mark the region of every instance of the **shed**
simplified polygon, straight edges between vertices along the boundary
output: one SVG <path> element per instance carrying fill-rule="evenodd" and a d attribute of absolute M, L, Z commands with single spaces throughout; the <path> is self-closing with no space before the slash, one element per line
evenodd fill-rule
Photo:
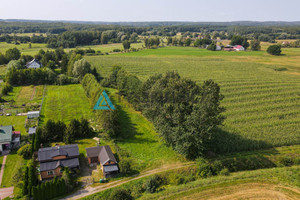
<path fill-rule="evenodd" d="M 40 112 L 38 111 L 31 111 L 27 113 L 27 118 L 30 119 L 35 118 L 39 118 L 40 114 Z"/>
<path fill-rule="evenodd" d="M 31 135 L 32 135 L 36 133 L 36 127 L 31 127 L 30 129 L 29 127 L 28 134 Z"/>

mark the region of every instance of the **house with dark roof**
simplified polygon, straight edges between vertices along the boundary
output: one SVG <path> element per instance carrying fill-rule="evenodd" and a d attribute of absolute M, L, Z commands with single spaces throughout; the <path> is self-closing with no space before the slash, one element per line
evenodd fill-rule
<path fill-rule="evenodd" d="M 20 131 L 14 131 L 14 130 L 13 126 L 0 126 L 0 153 L 2 153 L 8 151 L 8 152 L 12 149 L 18 148 L 20 144 Z"/>
<path fill-rule="evenodd" d="M 110 147 L 111 146 L 98 146 L 94 147 L 86 148 L 86 154 L 89 164 L 96 163 L 101 165 L 101 167 L 103 174 L 106 178 L 109 177 L 110 177 L 118 173 L 119 171 L 117 161 Z"/>
<path fill-rule="evenodd" d="M 71 145 L 57 146 L 53 147 L 41 148 L 38 151 L 38 160 L 40 164 L 40 168 L 39 170 L 41 175 L 41 179 L 43 180 L 52 178 L 56 176 L 61 176 L 63 171 L 64 166 L 69 168 L 71 172 L 75 172 L 75 171 L 80 169 L 79 162 L 79 149 L 77 144 L 73 144 Z"/>
<path fill-rule="evenodd" d="M 33 60 L 29 62 L 25 65 L 27 68 L 31 68 L 35 69 L 43 67 L 42 66 L 42 65 L 37 59 L 33 59 Z"/>

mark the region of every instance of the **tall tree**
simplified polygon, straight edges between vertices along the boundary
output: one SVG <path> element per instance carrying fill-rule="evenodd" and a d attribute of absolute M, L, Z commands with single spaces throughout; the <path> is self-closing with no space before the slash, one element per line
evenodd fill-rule
<path fill-rule="evenodd" d="M 23 183 L 22 193 L 24 196 L 28 194 L 28 167 L 26 166 L 24 170 Z"/>
<path fill-rule="evenodd" d="M 20 51 L 16 48 L 12 48 L 14 49 L 8 49 L 5 54 L 5 56 L 8 61 L 13 60 L 17 60 L 19 59 L 21 55 Z"/>
<path fill-rule="evenodd" d="M 34 150 L 37 151 L 39 150 L 41 142 L 41 137 L 42 129 L 41 128 L 37 128 L 34 142 L 33 147 L 34 145 Z"/>
<path fill-rule="evenodd" d="M 128 40 L 124 40 L 122 44 L 123 44 L 123 48 L 126 50 L 130 49 L 131 44 Z"/>

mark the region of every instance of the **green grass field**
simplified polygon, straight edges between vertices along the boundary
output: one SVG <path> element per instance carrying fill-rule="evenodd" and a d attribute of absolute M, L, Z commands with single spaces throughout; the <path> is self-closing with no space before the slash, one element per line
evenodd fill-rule
<path fill-rule="evenodd" d="M 232 143 L 233 148 L 237 150 L 248 149 L 254 149 L 264 147 L 300 144 L 300 131 L 299 127 L 300 117 L 299 102 L 300 104 L 300 82 L 299 77 L 300 73 L 300 65 L 298 61 L 300 54 L 300 49 L 283 49 L 284 56 L 270 56 L 265 51 L 253 52 L 215 52 L 189 47 L 165 47 L 167 48 L 153 49 L 116 55 L 102 56 L 90 56 L 85 58 L 105 76 L 109 74 L 113 65 L 118 65 L 123 67 L 127 71 L 138 76 L 143 80 L 152 75 L 168 71 L 177 71 L 181 76 L 189 78 L 199 83 L 211 78 L 221 85 L 221 90 L 225 97 L 222 104 L 226 109 L 225 115 L 227 118 L 224 124 L 224 132 L 229 135 L 228 139 L 224 138 L 224 143 Z M 280 68 L 286 68 L 286 71 L 275 71 Z M 260 145 L 256 144 L 260 141 Z"/>
<path fill-rule="evenodd" d="M 55 121 L 60 120 L 68 124 L 73 118 L 81 119 L 79 118 L 93 119 L 94 115 L 92 109 L 91 109 L 89 100 L 86 96 L 82 87 L 79 83 L 75 85 L 59 86 L 47 86 L 47 93 L 45 97 L 41 114 L 41 123 L 45 122 L 50 119 Z"/>
<path fill-rule="evenodd" d="M 30 48 L 29 49 L 29 44 L 23 44 L 17 45 L 13 44 L 9 44 L 5 42 L 0 42 L 0 51 L 1 53 L 5 53 L 6 50 L 12 48 L 17 48 L 22 52 L 20 53 L 33 56 L 35 55 L 40 51 L 38 50 L 42 49 L 46 50 L 46 44 L 32 43 L 32 47 Z"/>
<path fill-rule="evenodd" d="M 4 172 L 2 181 L 1 186 L 2 187 L 8 187 L 13 186 L 13 178 L 14 176 L 17 172 L 24 164 L 25 162 L 23 158 L 15 153 L 11 153 L 11 154 L 7 156 Z"/>

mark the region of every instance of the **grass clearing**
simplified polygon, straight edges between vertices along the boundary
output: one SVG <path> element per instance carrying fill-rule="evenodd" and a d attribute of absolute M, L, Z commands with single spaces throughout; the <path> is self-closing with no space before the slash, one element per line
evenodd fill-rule
<path fill-rule="evenodd" d="M 155 131 L 154 125 L 150 122 L 140 113 L 134 110 L 134 109 L 126 100 L 122 98 L 117 95 L 116 90 L 110 89 L 109 88 L 110 96 L 114 103 L 117 108 L 121 110 L 121 130 L 122 134 L 126 134 L 130 136 L 125 139 L 121 140 L 117 140 L 116 143 L 121 149 L 125 149 L 129 154 L 134 161 L 138 170 L 142 170 L 152 168 L 156 168 L 166 164 L 176 163 L 184 161 L 183 157 L 174 152 L 171 147 L 167 147 Z"/>
<path fill-rule="evenodd" d="M 21 51 L 21 54 L 31 55 L 32 56 L 36 55 L 39 51 L 41 49 L 47 50 L 47 44 L 33 43 L 31 44 L 31 48 L 29 48 L 29 43 L 26 44 L 25 42 L 23 45 L 23 43 L 19 45 L 11 44 L 4 42 L 0 42 L 0 51 L 1 53 L 5 53 L 6 51 L 7 50 L 11 48 L 15 48 L 15 47 Z"/>
<path fill-rule="evenodd" d="M 166 47 L 157 49 L 149 49 L 137 52 L 133 52 L 106 56 L 89 56 L 85 58 L 104 76 L 107 76 L 114 65 L 122 66 L 128 72 L 138 76 L 142 80 L 146 80 L 148 77 L 157 73 L 164 73 L 167 71 L 176 71 L 183 77 L 190 78 L 198 83 L 202 83 L 205 80 L 212 79 L 221 85 L 221 90 L 225 97 L 221 104 L 226 108 L 225 114 L 226 118 L 223 130 L 222 143 L 228 143 L 233 145 L 226 145 L 236 149 L 220 149 L 221 152 L 247 150 L 277 146 L 300 144 L 300 131 L 299 127 L 300 117 L 300 112 L 299 108 L 300 100 L 300 84 L 299 75 L 290 73 L 295 72 L 300 72 L 300 65 L 298 61 L 300 57 L 300 49 L 283 49 L 284 56 L 270 56 L 265 51 L 251 52 L 253 51 L 239 52 L 216 52 L 190 47 Z M 286 68 L 288 71 L 275 71 L 279 68 Z"/>
<path fill-rule="evenodd" d="M 50 119 L 56 121 L 60 120 L 68 124 L 73 118 L 79 119 L 83 117 L 89 120 L 94 120 L 94 115 L 89 102 L 88 98 L 87 98 L 81 85 L 79 84 L 74 85 L 58 86 L 47 86 L 47 90 L 42 109 L 41 114 L 41 118 L 40 122 L 42 123 L 47 121 Z"/>
<path fill-rule="evenodd" d="M 7 156 L 4 172 L 2 181 L 1 185 L 1 189 L 3 187 L 9 187 L 13 186 L 13 178 L 14 176 L 20 168 L 24 165 L 25 161 L 22 157 L 18 155 L 14 152 Z"/>

